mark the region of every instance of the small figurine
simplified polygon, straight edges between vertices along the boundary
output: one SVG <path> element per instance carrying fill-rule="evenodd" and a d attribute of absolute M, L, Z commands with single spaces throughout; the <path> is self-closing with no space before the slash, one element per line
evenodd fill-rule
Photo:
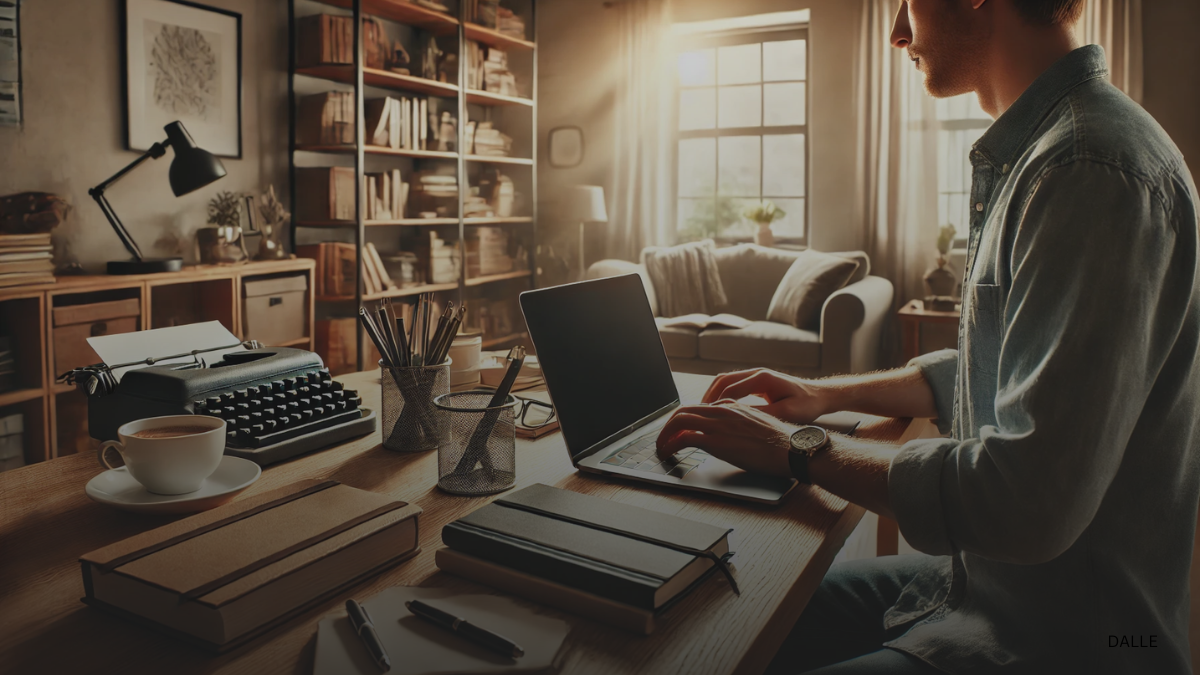
<path fill-rule="evenodd" d="M 259 227 L 262 236 L 255 260 L 277 260 L 292 258 L 286 251 L 281 240 L 284 227 L 290 215 L 276 197 L 273 186 L 270 185 L 262 200 L 258 210 L 261 220 Z"/>

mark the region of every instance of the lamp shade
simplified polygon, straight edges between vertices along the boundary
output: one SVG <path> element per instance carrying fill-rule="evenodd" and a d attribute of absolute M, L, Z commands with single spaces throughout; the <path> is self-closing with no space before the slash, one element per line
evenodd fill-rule
<path fill-rule="evenodd" d="M 226 170 L 220 160 L 210 153 L 198 147 L 180 122 L 172 122 L 164 127 L 168 137 L 167 144 L 174 149 L 174 157 L 169 170 L 169 181 L 175 196 L 181 196 L 205 186 L 226 175 Z"/>
<path fill-rule="evenodd" d="M 607 218 L 603 188 L 599 186 L 588 186 L 582 185 L 569 188 L 566 206 L 568 219 L 572 221 L 595 223 L 607 223 Z"/>

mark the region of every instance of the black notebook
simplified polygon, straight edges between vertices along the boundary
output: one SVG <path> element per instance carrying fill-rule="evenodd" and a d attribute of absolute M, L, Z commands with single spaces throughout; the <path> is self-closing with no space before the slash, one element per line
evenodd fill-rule
<path fill-rule="evenodd" d="M 455 551 L 637 608 L 652 610 L 662 607 L 683 592 L 729 554 L 728 533 L 732 530 L 540 484 L 515 492 L 443 527 L 442 542 Z"/>

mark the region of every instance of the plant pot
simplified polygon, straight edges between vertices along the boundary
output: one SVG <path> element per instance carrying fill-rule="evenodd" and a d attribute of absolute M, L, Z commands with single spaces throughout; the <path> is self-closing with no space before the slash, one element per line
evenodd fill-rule
<path fill-rule="evenodd" d="M 754 239 L 755 244 L 766 247 L 770 247 L 774 245 L 775 241 L 774 234 L 770 228 L 771 222 L 763 222 L 758 223 L 759 229 L 755 232 Z"/>
<path fill-rule="evenodd" d="M 930 295 L 937 296 L 953 296 L 957 281 L 956 276 L 947 260 L 939 256 L 937 266 L 928 270 L 924 277 L 925 282 Z"/>

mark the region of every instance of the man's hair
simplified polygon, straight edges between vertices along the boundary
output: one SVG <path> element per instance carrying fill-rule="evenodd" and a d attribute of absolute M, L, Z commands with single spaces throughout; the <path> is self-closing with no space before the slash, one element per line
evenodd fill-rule
<path fill-rule="evenodd" d="M 1084 8 L 1085 0 L 1012 0 L 1013 4 L 1019 13 L 1029 22 L 1036 25 L 1053 25 L 1057 24 L 1070 25 L 1079 20 Z"/>

